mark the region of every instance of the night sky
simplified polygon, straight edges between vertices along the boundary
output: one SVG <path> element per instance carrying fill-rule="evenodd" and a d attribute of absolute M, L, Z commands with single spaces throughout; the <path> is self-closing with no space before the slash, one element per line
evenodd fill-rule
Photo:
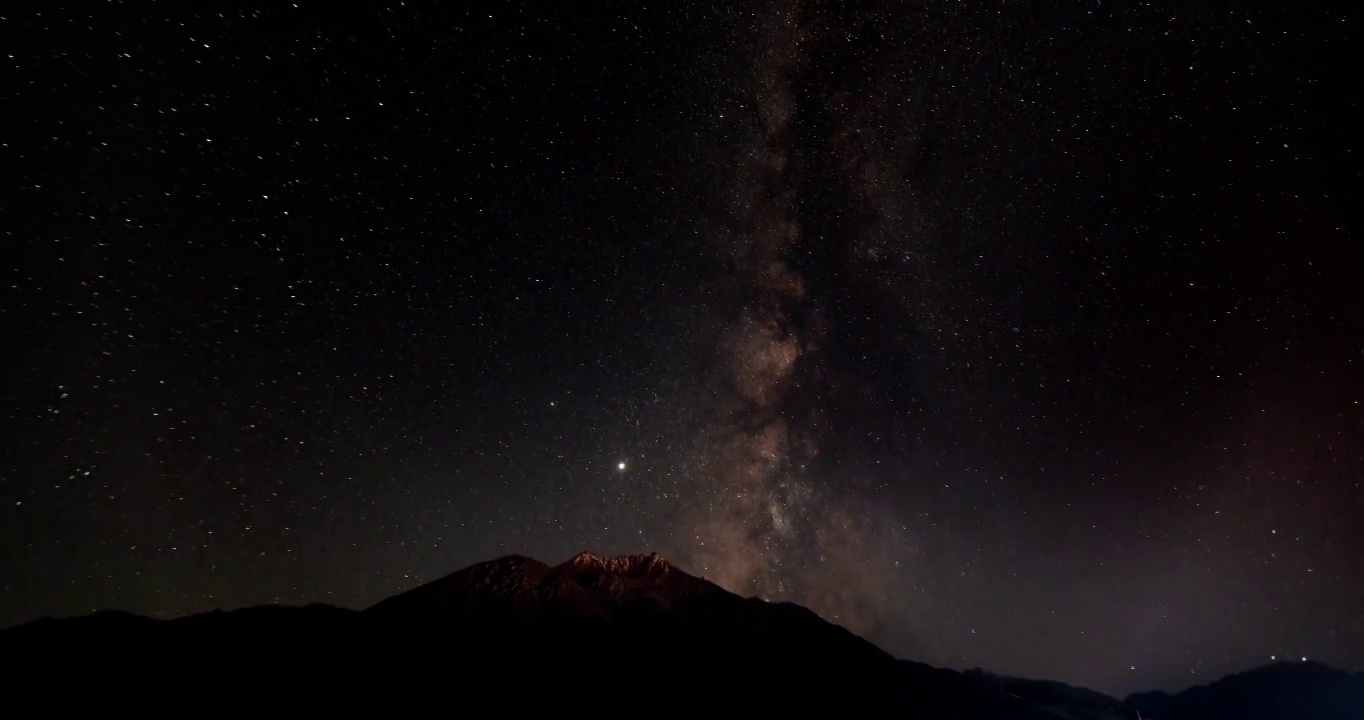
<path fill-rule="evenodd" d="M 1307 657 L 1351 668 L 1364 664 L 1364 280 L 1354 229 L 1361 183 L 1355 17 L 1313 8 L 1273 14 L 1074 3 L 1050 16 L 952 3 L 821 3 L 780 0 L 711 8 L 709 3 L 411 3 L 357 10 L 339 3 L 269 3 L 219 14 L 166 4 L 44 3 L 42 14 L 5 14 L 0 99 L 4 168 L 0 319 L 0 625 L 113 607 L 167 618 L 220 607 L 320 601 L 358 608 L 476 562 L 515 552 L 557 563 L 578 552 L 656 552 L 736 592 L 801 602 L 903 658 L 1071 682 L 1110 692 L 1187 686 L 1277 659 Z"/>

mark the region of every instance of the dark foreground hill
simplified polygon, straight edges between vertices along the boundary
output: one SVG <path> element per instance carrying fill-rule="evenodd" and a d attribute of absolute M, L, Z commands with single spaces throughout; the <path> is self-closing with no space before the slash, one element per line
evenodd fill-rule
<path fill-rule="evenodd" d="M 54 715 L 76 708 L 217 715 L 229 708 L 262 712 L 376 709 L 388 714 L 404 708 L 450 716 L 557 713 L 640 717 L 749 716 L 1050 719 L 1105 720 L 1174 713 L 1179 696 L 1141 696 L 1141 706 L 1066 686 L 942 670 L 894 659 L 868 642 L 796 605 L 742 598 L 682 571 L 656 555 L 605 558 L 584 554 L 556 567 L 518 556 L 482 563 L 357 612 L 319 605 L 297 608 L 263 607 L 163 621 L 110 612 L 63 620 L 42 620 L 0 632 L 0 716 Z M 1283 715 L 1272 717 L 1359 718 L 1364 714 Z"/>

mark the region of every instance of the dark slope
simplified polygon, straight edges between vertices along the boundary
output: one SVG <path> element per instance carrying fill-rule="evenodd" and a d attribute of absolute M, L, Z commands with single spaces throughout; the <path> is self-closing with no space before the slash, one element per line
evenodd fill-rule
<path fill-rule="evenodd" d="M 797 605 L 742 598 L 704 580 L 688 575 L 657 555 L 604 558 L 584 553 L 555 568 L 527 558 L 512 557 L 481 564 L 382 602 L 364 613 L 365 620 L 390 629 L 399 647 L 433 636 L 457 644 L 481 659 L 481 672 L 531 675 L 554 687 L 578 688 L 605 683 L 617 688 L 648 688 L 638 700 L 653 707 L 659 702 L 688 713 L 741 710 L 840 716 L 927 712 L 937 717 L 1030 717 L 1001 694 L 943 687 L 932 675 L 905 671 L 895 659 L 859 637 Z"/>
<path fill-rule="evenodd" d="M 963 674 L 978 683 L 997 689 L 1010 697 L 1020 700 L 1031 707 L 1049 713 L 1049 717 L 1092 720 L 1109 719 L 1137 719 L 1136 710 L 1126 705 L 1122 700 L 1087 689 L 1075 687 L 1052 681 L 1023 679 L 996 675 L 979 670 L 971 670 Z"/>
<path fill-rule="evenodd" d="M 1173 695 L 1161 692 L 1142 693 L 1130 696 L 1125 703 L 1150 720 L 1201 720 L 1205 718 L 1234 718 L 1238 720 L 1359 720 L 1364 717 L 1364 673 L 1350 673 L 1314 662 L 1281 662 L 1223 678 L 1210 684 L 1192 688 Z"/>

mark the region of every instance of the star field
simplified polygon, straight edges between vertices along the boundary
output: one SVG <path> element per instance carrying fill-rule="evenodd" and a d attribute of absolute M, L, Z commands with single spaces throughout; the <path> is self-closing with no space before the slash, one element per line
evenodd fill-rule
<path fill-rule="evenodd" d="M 228 11 L 74 5 L 0 16 L 13 38 L 3 59 L 5 177 L 0 462 L 0 625 L 109 607 L 164 617 L 262 603 L 365 605 L 473 563 L 514 552 L 556 563 L 586 549 L 605 554 L 654 551 L 737 592 L 800 602 L 910 660 L 1063 681 L 1113 693 L 1191 685 L 1283 656 L 1364 665 L 1364 331 L 1351 190 L 1359 185 L 1356 94 L 1346 74 L 1357 17 L 1323 9 L 1257 13 L 1079 4 L 1049 16 L 936 3 L 840 4 L 778 0 L 717 6 L 612 4 L 555 8 L 523 3 L 346 9 L 303 2 Z"/>

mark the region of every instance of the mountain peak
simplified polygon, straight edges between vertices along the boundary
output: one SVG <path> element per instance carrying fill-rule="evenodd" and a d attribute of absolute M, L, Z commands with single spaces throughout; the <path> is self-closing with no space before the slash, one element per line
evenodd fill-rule
<path fill-rule="evenodd" d="M 665 608 L 704 597 L 728 596 L 727 592 L 678 568 L 658 553 L 612 556 L 583 552 L 554 567 L 524 556 L 511 555 L 475 565 L 379 603 L 368 611 L 372 615 L 389 615 L 410 618 L 444 618 L 443 622 L 466 622 L 470 618 L 533 618 L 563 615 L 609 617 L 641 601 Z"/>
<path fill-rule="evenodd" d="M 585 551 L 579 553 L 556 569 L 563 571 L 592 571 L 629 578 L 662 577 L 681 572 L 679 568 L 658 553 L 611 556 L 603 556 Z"/>

